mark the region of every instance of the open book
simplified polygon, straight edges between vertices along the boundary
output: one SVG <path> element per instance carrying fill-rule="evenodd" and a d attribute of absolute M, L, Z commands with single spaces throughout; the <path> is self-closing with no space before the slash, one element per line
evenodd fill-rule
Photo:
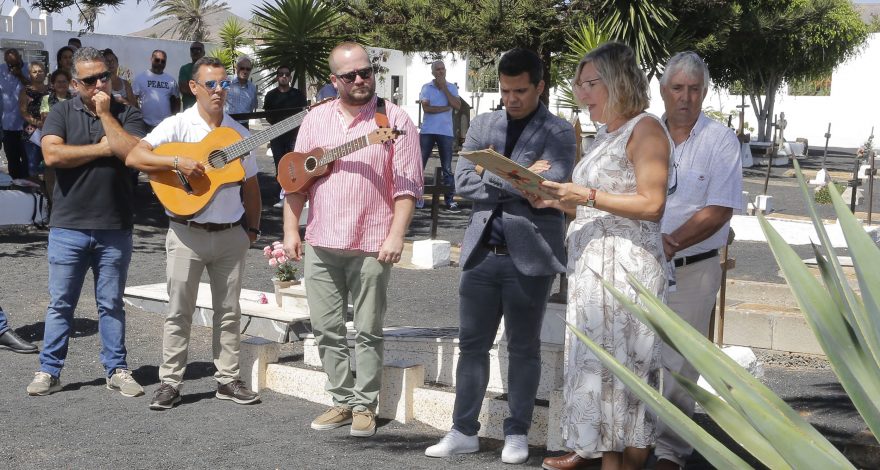
<path fill-rule="evenodd" d="M 520 191 L 535 194 L 546 200 L 558 199 L 554 194 L 547 191 L 541 184 L 546 179 L 492 149 L 471 151 L 463 151 L 458 154 L 464 157 L 494 174 L 504 179 Z"/>

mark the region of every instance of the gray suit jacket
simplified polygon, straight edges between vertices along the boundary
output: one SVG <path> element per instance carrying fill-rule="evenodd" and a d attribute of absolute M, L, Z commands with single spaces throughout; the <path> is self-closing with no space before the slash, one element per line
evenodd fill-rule
<path fill-rule="evenodd" d="M 483 237 L 492 213 L 497 205 L 501 204 L 505 237 L 512 261 L 521 274 L 532 276 L 551 275 L 565 271 L 566 259 L 564 245 L 564 214 L 554 209 L 534 209 L 517 189 L 505 180 L 487 171 L 480 175 L 476 173 L 474 163 L 462 157 L 458 159 L 455 174 L 456 193 L 474 202 L 472 215 L 466 230 L 461 250 L 461 267 L 468 269 L 471 258 Z M 511 155 L 511 159 L 527 168 L 537 160 L 547 160 L 552 167 L 541 175 L 550 180 L 561 182 L 569 181 L 575 161 L 576 141 L 573 125 L 551 114 L 543 104 L 539 104 L 539 109 L 520 137 Z M 497 152 L 504 152 L 507 127 L 506 110 L 478 115 L 470 124 L 463 150 L 480 150 L 492 146 Z"/>

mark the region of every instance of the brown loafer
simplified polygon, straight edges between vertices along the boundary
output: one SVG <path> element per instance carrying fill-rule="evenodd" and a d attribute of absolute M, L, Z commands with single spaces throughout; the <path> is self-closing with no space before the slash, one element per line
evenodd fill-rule
<path fill-rule="evenodd" d="M 542 468 L 549 470 L 574 470 L 595 468 L 601 466 L 602 458 L 586 459 L 580 456 L 575 452 L 569 452 L 571 453 L 556 457 L 548 457 L 543 460 Z"/>

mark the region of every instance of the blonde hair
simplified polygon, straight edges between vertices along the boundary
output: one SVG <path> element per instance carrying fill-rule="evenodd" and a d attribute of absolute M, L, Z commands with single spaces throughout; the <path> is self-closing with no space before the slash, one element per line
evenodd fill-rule
<path fill-rule="evenodd" d="M 650 101 L 648 80 L 643 70 L 639 66 L 634 51 L 627 45 L 617 42 L 608 42 L 601 45 L 584 56 L 576 68 L 575 81 L 587 63 L 592 62 L 608 91 L 608 99 L 603 110 L 603 114 L 606 122 L 616 117 L 633 117 L 648 108 Z"/>

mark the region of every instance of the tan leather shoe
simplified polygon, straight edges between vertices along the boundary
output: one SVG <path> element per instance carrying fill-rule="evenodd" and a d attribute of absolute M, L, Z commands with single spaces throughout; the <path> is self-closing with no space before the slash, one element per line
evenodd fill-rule
<path fill-rule="evenodd" d="M 597 468 L 601 467 L 602 458 L 586 459 L 580 456 L 575 452 L 556 457 L 548 457 L 543 460 L 542 468 L 549 470 L 575 470 Z"/>

